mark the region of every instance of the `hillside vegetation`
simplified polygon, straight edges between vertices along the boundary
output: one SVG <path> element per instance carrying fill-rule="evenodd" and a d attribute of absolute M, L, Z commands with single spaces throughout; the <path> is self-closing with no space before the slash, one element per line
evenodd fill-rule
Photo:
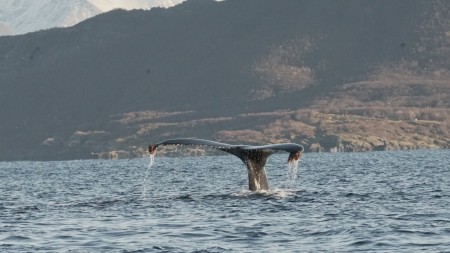
<path fill-rule="evenodd" d="M 118 10 L 103 14 L 66 29 L 53 29 L 19 36 L 1 37 L 0 42 L 0 160 L 102 158 L 140 156 L 145 153 L 148 144 L 169 138 L 194 137 L 233 143 L 259 144 L 263 143 L 296 142 L 304 145 L 307 151 L 356 151 L 431 148 L 448 148 L 450 144 L 450 3 L 446 1 L 395 0 L 389 1 L 349 0 L 345 1 L 269 0 L 229 0 L 218 2 L 210 0 L 189 0 L 172 8 L 128 11 Z"/>

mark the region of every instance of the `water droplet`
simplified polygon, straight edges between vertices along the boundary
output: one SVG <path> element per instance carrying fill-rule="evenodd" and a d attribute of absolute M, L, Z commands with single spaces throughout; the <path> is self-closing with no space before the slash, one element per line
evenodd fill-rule
<path fill-rule="evenodd" d="M 145 173 L 142 189 L 142 196 L 145 200 L 146 196 L 147 186 L 147 182 L 149 171 L 152 166 L 154 162 L 155 154 L 150 154 L 149 159 L 149 164 Z"/>
<path fill-rule="evenodd" d="M 288 183 L 289 185 L 293 185 L 295 182 L 297 178 L 298 168 L 298 161 L 300 160 L 292 160 L 292 161 L 288 163 Z"/>

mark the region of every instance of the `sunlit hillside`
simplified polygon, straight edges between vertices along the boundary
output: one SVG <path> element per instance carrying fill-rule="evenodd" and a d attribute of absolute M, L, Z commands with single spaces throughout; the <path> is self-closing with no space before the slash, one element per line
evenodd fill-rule
<path fill-rule="evenodd" d="M 147 144 L 169 138 L 194 137 L 233 143 L 264 143 L 295 142 L 303 144 L 307 151 L 357 151 L 432 148 L 448 148 L 450 144 L 450 22 L 448 1 L 380 1 L 232 0 L 218 2 L 211 0 L 189 0 L 172 8 L 133 11 L 117 10 L 95 17 L 70 28 L 48 30 L 25 35 L 0 38 L 0 139 L 0 159 L 56 159 L 129 157 L 145 154 Z"/>

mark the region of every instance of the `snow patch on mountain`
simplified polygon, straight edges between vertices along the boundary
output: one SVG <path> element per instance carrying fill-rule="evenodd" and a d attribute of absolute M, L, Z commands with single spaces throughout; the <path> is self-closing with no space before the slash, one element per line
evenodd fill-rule
<path fill-rule="evenodd" d="M 11 35 L 15 34 L 14 33 L 8 26 L 2 23 L 0 23 L 0 36 Z"/>
<path fill-rule="evenodd" d="M 74 25 L 86 19 L 105 12 L 115 9 L 120 8 L 128 10 L 135 9 L 150 9 L 154 7 L 170 7 L 185 1 L 183 0 L 32 0 L 0 0 L 0 23 L 4 23 L 0 28 L 0 35 L 7 35 L 8 31 L 14 34 L 22 34 L 34 31 L 56 27 L 66 27 Z"/>
<path fill-rule="evenodd" d="M 87 1 L 98 8 L 103 12 L 106 12 L 115 9 L 120 8 L 128 10 L 135 9 L 150 9 L 156 7 L 162 7 L 166 8 L 171 7 L 180 3 L 185 0 L 125 0 L 127 1 L 121 0 L 89 0 Z"/>

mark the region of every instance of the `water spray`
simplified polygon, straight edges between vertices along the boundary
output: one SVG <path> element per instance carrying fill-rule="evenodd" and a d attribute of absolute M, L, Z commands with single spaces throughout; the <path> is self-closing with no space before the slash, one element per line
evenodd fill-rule
<path fill-rule="evenodd" d="M 146 189 L 147 183 L 147 182 L 149 171 L 153 164 L 154 164 L 154 160 L 155 154 L 156 149 L 154 145 L 150 145 L 149 148 L 149 164 L 145 173 L 142 190 L 142 196 L 145 200 L 146 195 L 147 187 Z"/>

